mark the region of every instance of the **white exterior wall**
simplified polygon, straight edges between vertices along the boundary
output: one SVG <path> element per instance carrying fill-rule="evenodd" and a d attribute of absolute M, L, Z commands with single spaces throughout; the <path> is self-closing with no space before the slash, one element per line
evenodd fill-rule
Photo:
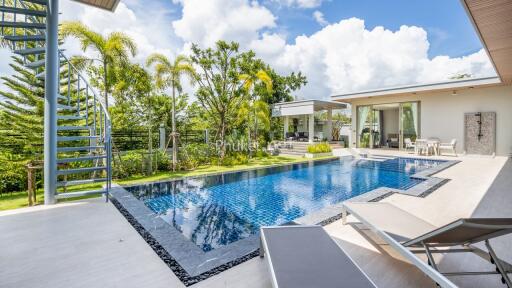
<path fill-rule="evenodd" d="M 383 96 L 369 98 L 351 99 L 352 111 L 351 147 L 355 147 L 356 137 L 357 105 L 364 105 L 379 104 L 414 101 L 420 101 L 420 134 L 421 138 L 436 137 L 440 138 L 442 142 L 448 142 L 453 138 L 457 139 L 457 149 L 458 153 L 462 153 L 464 149 L 464 114 L 475 112 L 496 112 L 497 116 L 496 123 L 496 150 L 497 155 L 509 156 L 512 152 L 512 86 L 496 86 L 490 87 L 457 90 L 457 95 L 452 95 L 452 91 L 438 92 L 427 92 L 415 95 Z"/>

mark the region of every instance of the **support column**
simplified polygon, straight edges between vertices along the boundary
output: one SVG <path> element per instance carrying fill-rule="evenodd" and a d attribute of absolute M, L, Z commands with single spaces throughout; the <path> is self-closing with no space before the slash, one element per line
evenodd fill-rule
<path fill-rule="evenodd" d="M 332 109 L 328 109 L 327 112 L 327 133 L 326 137 L 328 141 L 332 141 L 333 140 L 332 135 Z"/>
<path fill-rule="evenodd" d="M 59 11 L 58 0 L 49 0 L 47 8 L 46 27 L 46 38 L 45 87 L 44 122 L 44 189 L 45 205 L 50 205 L 55 203 L 55 199 L 57 175 L 57 96 L 59 92 L 59 65 L 58 42 L 58 15 Z"/>
<path fill-rule="evenodd" d="M 314 114 L 310 114 L 309 117 L 308 125 L 309 143 L 313 143 L 314 137 Z"/>
<path fill-rule="evenodd" d="M 285 116 L 284 119 L 284 138 L 282 139 L 287 140 L 287 134 L 289 131 L 289 116 Z"/>

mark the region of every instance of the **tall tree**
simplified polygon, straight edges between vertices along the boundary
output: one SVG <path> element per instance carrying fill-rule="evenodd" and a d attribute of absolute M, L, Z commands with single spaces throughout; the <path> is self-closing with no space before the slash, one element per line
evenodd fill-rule
<path fill-rule="evenodd" d="M 294 99 L 292 93 L 298 90 L 303 86 L 307 84 L 307 80 L 305 76 L 300 72 L 297 73 L 293 72 L 289 75 L 283 76 L 279 74 L 274 70 L 268 66 L 264 69 L 272 81 L 272 93 L 267 93 L 266 89 L 267 89 L 264 83 L 259 83 L 255 88 L 255 92 L 259 94 L 262 99 L 270 105 L 275 103 L 291 101 Z"/>
<path fill-rule="evenodd" d="M 99 33 L 92 30 L 80 22 L 63 22 L 60 27 L 60 36 L 62 40 L 71 37 L 77 38 L 80 42 L 82 50 L 85 52 L 90 49 L 94 50 L 99 56 L 99 58 L 93 59 L 82 57 L 74 57 L 75 65 L 84 67 L 90 65 L 95 61 L 99 61 L 102 66 L 102 85 L 104 90 L 105 104 L 107 110 L 109 106 L 108 97 L 111 87 L 110 80 L 115 74 L 110 72 L 117 66 L 122 66 L 128 64 L 130 56 L 135 56 L 137 52 L 137 48 L 135 42 L 126 34 L 119 32 L 113 32 L 105 37 Z M 98 70 L 94 68 L 92 71 Z"/>
<path fill-rule="evenodd" d="M 199 75 L 197 79 L 199 87 L 196 93 L 197 98 L 199 102 L 213 122 L 218 131 L 216 137 L 220 142 L 220 157 L 224 158 L 226 151 L 226 134 L 229 129 L 231 124 L 235 122 L 238 110 L 245 99 L 243 85 L 240 84 L 239 75 L 244 74 L 242 67 L 244 66 L 243 61 L 251 61 L 253 56 L 243 53 L 239 53 L 239 44 L 234 42 L 229 43 L 222 41 L 218 41 L 214 48 L 201 49 L 196 45 L 192 45 L 192 53 L 191 60 L 198 68 Z"/>
<path fill-rule="evenodd" d="M 165 56 L 161 54 L 151 54 L 147 60 L 147 65 L 150 66 L 155 65 L 156 84 L 159 89 L 164 90 L 170 87 L 172 92 L 172 131 L 171 135 L 173 144 L 172 151 L 173 151 L 172 164 L 173 171 L 176 171 L 177 157 L 177 149 L 176 116 L 176 92 L 181 93 L 182 89 L 181 80 L 182 76 L 188 76 L 192 84 L 194 84 L 197 77 L 194 68 L 191 63 L 190 59 L 182 55 L 178 55 L 172 62 Z"/>

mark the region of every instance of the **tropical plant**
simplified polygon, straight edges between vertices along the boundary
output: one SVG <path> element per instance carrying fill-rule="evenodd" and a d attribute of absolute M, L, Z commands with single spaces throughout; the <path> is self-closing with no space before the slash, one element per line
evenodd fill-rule
<path fill-rule="evenodd" d="M 192 84 L 194 84 L 197 77 L 194 68 L 191 63 L 190 59 L 182 55 L 178 55 L 172 62 L 165 56 L 161 54 L 151 54 L 147 60 L 147 65 L 150 66 L 155 65 L 156 84 L 159 89 L 164 90 L 170 87 L 172 92 L 172 131 L 171 135 L 173 144 L 172 146 L 173 152 L 172 163 L 173 171 L 175 171 L 178 157 L 177 150 L 176 116 L 176 94 L 177 90 L 181 94 L 182 89 L 181 80 L 182 76 L 188 76 Z"/>
<path fill-rule="evenodd" d="M 76 56 L 72 58 L 75 66 L 84 68 L 89 67 L 91 72 L 102 80 L 92 79 L 91 84 L 96 84 L 99 88 L 103 88 L 106 108 L 109 109 L 108 97 L 111 90 L 114 76 L 113 70 L 119 67 L 125 67 L 129 62 L 129 56 L 136 56 L 137 50 L 135 42 L 126 34 L 119 32 L 113 32 L 105 37 L 99 33 L 92 30 L 80 22 L 63 22 L 60 27 L 60 36 L 63 41 L 68 37 L 73 37 L 79 40 L 81 45 L 81 49 L 85 52 L 92 48 L 100 57 L 93 59 L 82 56 Z M 92 66 L 94 61 L 99 61 L 101 64 L 101 68 Z"/>
<path fill-rule="evenodd" d="M 253 138 L 253 141 L 257 141 L 258 135 L 258 120 L 259 118 L 266 123 L 270 123 L 270 117 L 268 107 L 265 102 L 260 100 L 259 94 L 254 93 L 254 87 L 258 84 L 263 84 L 265 88 L 265 92 L 271 94 L 272 92 L 272 81 L 269 75 L 263 69 L 256 70 L 257 66 L 260 61 L 253 61 L 251 62 L 247 61 L 246 63 L 252 66 L 248 73 L 246 73 L 239 75 L 239 79 L 241 80 L 243 88 L 247 94 L 248 98 L 247 104 L 250 111 L 248 114 L 252 113 L 254 125 L 254 132 L 252 136 L 250 125 L 251 121 L 250 117 L 247 124 L 249 139 Z M 265 125 L 265 127 L 269 127 L 271 125 Z"/>
<path fill-rule="evenodd" d="M 314 154 L 321 153 L 327 153 L 332 152 L 332 149 L 329 143 L 325 142 L 323 143 L 313 144 L 308 146 L 307 148 L 307 152 L 310 153 Z"/>

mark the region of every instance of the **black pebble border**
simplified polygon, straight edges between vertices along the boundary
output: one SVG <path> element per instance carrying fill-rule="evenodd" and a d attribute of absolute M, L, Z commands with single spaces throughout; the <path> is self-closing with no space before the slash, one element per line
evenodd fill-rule
<path fill-rule="evenodd" d="M 437 189 L 445 184 L 451 180 L 449 179 L 442 179 L 442 181 L 430 188 L 418 196 L 419 197 L 424 198 L 431 194 L 433 192 Z"/>
<path fill-rule="evenodd" d="M 220 273 L 224 271 L 256 257 L 259 255 L 259 248 L 249 254 L 235 260 L 222 265 L 196 276 L 190 276 L 154 238 L 149 232 L 142 227 L 138 222 L 116 199 L 110 198 L 113 204 L 134 228 L 150 246 L 154 251 L 167 265 L 180 280 L 187 287 L 197 283 Z"/>
<path fill-rule="evenodd" d="M 324 220 L 316 224 L 316 225 L 325 226 L 330 224 L 336 221 L 341 219 L 343 214 L 341 213 L 334 216 Z"/>

